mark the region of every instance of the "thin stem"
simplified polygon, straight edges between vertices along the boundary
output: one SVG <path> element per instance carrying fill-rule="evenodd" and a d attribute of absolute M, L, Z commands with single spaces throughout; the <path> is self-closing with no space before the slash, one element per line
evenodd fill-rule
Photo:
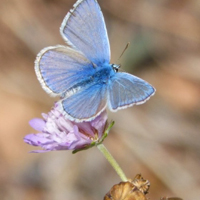
<path fill-rule="evenodd" d="M 98 149 L 101 151 L 104 156 L 115 170 L 120 177 L 123 182 L 129 181 L 128 180 L 126 176 L 116 161 L 106 148 L 103 144 L 99 144 L 98 146 L 97 144 Z"/>

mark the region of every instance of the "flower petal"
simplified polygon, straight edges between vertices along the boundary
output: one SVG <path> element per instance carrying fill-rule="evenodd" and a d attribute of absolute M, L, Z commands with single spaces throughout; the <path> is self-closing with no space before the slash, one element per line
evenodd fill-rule
<path fill-rule="evenodd" d="M 31 127 L 38 131 L 42 131 L 45 125 L 45 121 L 43 119 L 39 118 L 35 118 L 31 120 L 30 119 L 29 123 Z"/>
<path fill-rule="evenodd" d="M 99 137 L 100 137 L 102 136 L 105 126 L 107 119 L 107 115 L 106 111 L 105 111 L 100 114 L 102 115 L 97 116 L 92 122 L 91 120 L 91 124 L 97 131 L 98 129 Z"/>
<path fill-rule="evenodd" d="M 44 135 L 40 133 L 38 134 L 29 134 L 24 137 L 24 140 L 25 142 L 34 146 L 41 146 L 43 143 L 43 145 L 49 143 L 49 139 L 43 136 Z"/>

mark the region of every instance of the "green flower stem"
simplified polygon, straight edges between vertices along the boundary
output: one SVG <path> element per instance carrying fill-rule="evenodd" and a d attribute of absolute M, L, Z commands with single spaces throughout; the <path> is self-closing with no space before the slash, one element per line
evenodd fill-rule
<path fill-rule="evenodd" d="M 103 144 L 99 144 L 98 146 L 97 144 L 97 147 L 108 161 L 115 170 L 120 177 L 123 182 L 129 181 L 128 180 L 124 173 L 116 161 L 106 148 Z"/>

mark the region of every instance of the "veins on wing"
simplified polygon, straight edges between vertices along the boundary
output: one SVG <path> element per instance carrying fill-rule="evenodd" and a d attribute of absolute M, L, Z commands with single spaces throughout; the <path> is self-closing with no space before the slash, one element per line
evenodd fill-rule
<path fill-rule="evenodd" d="M 70 88 L 66 91 L 64 93 L 62 96 L 63 97 L 69 97 L 74 94 L 82 90 L 87 88 L 92 85 L 93 80 L 92 79 L 91 77 L 85 80 L 81 81 Z"/>

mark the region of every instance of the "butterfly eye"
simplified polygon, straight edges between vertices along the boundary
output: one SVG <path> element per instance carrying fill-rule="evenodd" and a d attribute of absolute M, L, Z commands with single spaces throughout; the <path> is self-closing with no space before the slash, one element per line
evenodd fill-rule
<path fill-rule="evenodd" d="M 120 65 L 112 64 L 112 67 L 115 72 L 119 72 L 118 71 L 120 67 Z"/>

